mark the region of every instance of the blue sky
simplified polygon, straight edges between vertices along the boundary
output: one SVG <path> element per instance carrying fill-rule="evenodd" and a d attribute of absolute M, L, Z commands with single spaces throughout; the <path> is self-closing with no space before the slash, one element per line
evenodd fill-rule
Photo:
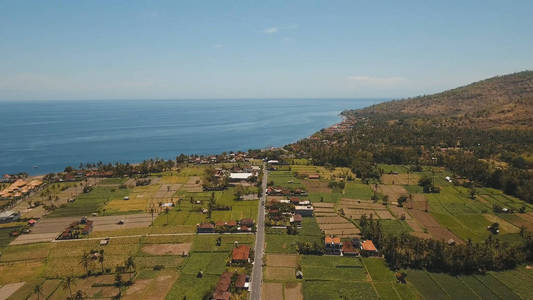
<path fill-rule="evenodd" d="M 0 1 L 0 100 L 39 99 L 120 99 L 251 98 L 405 97 L 436 92 L 489 77 L 533 68 L 533 1 L 189 1 Z"/>

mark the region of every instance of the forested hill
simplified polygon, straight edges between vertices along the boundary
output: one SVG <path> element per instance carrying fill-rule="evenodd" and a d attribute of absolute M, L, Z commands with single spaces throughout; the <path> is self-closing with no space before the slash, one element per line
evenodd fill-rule
<path fill-rule="evenodd" d="M 517 73 L 494 77 L 440 93 L 387 102 L 368 107 L 363 109 L 343 112 L 347 115 L 387 115 L 391 117 L 403 115 L 412 115 L 422 117 L 428 117 L 444 125 L 453 126 L 485 128 L 517 128 L 526 129 L 533 128 L 533 71 L 524 71 Z"/>

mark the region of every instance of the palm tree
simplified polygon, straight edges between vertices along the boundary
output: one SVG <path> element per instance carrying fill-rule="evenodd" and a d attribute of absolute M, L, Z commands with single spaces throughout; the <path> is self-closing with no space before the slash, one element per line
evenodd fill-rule
<path fill-rule="evenodd" d="M 70 298 L 71 300 L 72 298 L 72 291 L 71 287 L 75 282 L 75 278 L 72 276 L 67 276 L 67 277 L 63 279 L 63 281 L 62 286 L 64 290 L 69 290 Z"/>
<path fill-rule="evenodd" d="M 132 256 L 129 256 L 126 261 L 125 264 L 126 269 L 129 271 L 131 269 L 133 269 L 133 274 L 135 274 L 136 270 L 136 266 L 134 260 Z M 130 281 L 132 276 L 130 274 Z"/>
<path fill-rule="evenodd" d="M 75 295 L 74 298 L 74 300 L 84 300 L 85 298 L 85 294 L 82 292 L 84 291 L 78 290 Z"/>
<path fill-rule="evenodd" d="M 98 260 L 101 265 L 101 270 L 103 275 L 104 271 L 104 251 L 102 248 L 99 252 L 100 256 L 99 254 Z"/>
<path fill-rule="evenodd" d="M 84 252 L 80 260 L 80 264 L 84 267 L 86 273 L 88 272 L 88 268 L 90 261 L 90 259 L 88 253 L 84 251 Z"/>
<path fill-rule="evenodd" d="M 37 296 L 37 300 L 41 299 L 40 298 L 41 293 L 42 295 L 42 289 L 40 285 L 36 285 L 34 288 L 34 292 Z"/>

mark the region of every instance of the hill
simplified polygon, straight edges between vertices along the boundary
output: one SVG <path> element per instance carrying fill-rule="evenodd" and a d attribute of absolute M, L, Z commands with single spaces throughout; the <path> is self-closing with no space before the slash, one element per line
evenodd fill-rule
<path fill-rule="evenodd" d="M 412 98 L 391 101 L 375 105 L 359 110 L 345 112 L 345 115 L 372 115 L 376 114 L 385 115 L 407 115 L 432 118 L 446 125 L 466 127 L 489 128 L 518 128 L 527 129 L 533 127 L 533 71 L 524 71 L 522 72 L 494 77 L 440 93 Z"/>

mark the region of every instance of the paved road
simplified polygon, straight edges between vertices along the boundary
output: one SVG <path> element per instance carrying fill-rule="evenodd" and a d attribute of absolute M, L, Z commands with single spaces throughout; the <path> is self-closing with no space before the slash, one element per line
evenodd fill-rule
<path fill-rule="evenodd" d="M 266 166 L 264 163 L 263 167 L 262 192 L 263 190 L 262 196 L 260 200 L 258 211 L 257 226 L 256 238 L 255 243 L 255 258 L 253 267 L 252 272 L 250 300 L 260 300 L 261 298 L 262 269 L 263 264 L 264 244 L 264 225 L 265 211 L 264 206 L 262 203 L 266 202 L 266 196 L 265 192 L 267 184 L 267 173 Z"/>

